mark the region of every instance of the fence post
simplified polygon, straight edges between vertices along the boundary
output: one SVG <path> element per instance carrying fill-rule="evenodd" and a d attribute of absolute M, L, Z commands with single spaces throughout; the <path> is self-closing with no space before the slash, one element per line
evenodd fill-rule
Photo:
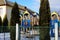
<path fill-rule="evenodd" d="M 16 23 L 16 40 L 20 39 L 19 38 L 19 36 L 18 29 L 19 31 L 18 24 L 18 23 Z"/>
<path fill-rule="evenodd" d="M 55 23 L 55 40 L 58 40 L 58 23 Z"/>

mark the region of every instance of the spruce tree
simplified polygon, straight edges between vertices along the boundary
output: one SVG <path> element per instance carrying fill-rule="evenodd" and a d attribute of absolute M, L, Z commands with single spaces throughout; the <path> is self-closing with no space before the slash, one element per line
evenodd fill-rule
<path fill-rule="evenodd" d="M 15 40 L 16 38 L 15 39 L 16 35 L 16 23 L 20 24 L 18 23 L 20 23 L 20 18 L 19 20 L 20 16 L 19 17 L 20 14 L 18 5 L 15 1 L 15 3 L 12 9 L 11 14 L 11 16 L 10 27 L 11 25 L 10 30 L 11 28 L 10 32 L 11 36 L 11 40 Z"/>
<path fill-rule="evenodd" d="M 11 16 L 11 21 L 10 25 L 13 26 L 17 25 L 16 24 L 16 23 L 20 23 L 20 19 L 19 21 L 20 15 L 19 17 L 20 14 L 18 5 L 15 1 L 15 3 L 12 9 Z"/>
<path fill-rule="evenodd" d="M 8 32 L 9 31 L 8 24 L 7 14 L 6 14 L 3 20 L 3 32 Z"/>
<path fill-rule="evenodd" d="M 40 9 L 39 13 L 40 19 L 39 23 L 40 27 L 40 40 L 50 40 L 50 36 L 49 32 L 50 28 L 49 23 L 50 25 L 50 8 L 48 0 L 41 0 Z"/>
<path fill-rule="evenodd" d="M 4 31 L 2 29 L 2 20 L 0 15 L 0 32 Z"/>

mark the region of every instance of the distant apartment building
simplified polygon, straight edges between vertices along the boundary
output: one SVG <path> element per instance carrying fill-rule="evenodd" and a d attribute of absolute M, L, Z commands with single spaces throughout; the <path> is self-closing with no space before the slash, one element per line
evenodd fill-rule
<path fill-rule="evenodd" d="M 11 14 L 12 7 L 14 6 L 14 3 L 9 1 L 10 0 L 0 0 L 0 16 L 2 17 L 2 21 L 6 13 L 7 15 L 8 22 L 10 22 Z M 18 4 L 21 15 L 21 17 L 24 13 L 25 12 L 27 11 L 29 14 L 29 16 L 31 20 L 33 25 L 34 25 L 36 21 L 37 24 L 39 24 L 39 20 L 38 15 L 39 17 L 38 13 L 37 13 L 33 11 L 25 6 L 20 5 Z M 34 14 L 36 13 L 36 17 L 34 17 Z M 23 17 L 22 16 L 22 18 L 23 18 Z"/>

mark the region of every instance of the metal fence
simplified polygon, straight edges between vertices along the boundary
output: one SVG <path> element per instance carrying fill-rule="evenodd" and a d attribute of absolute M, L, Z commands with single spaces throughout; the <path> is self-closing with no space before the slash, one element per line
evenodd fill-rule
<path fill-rule="evenodd" d="M 10 28 L 9 30 L 8 26 L 0 26 L 0 40 L 10 40 Z"/>
<path fill-rule="evenodd" d="M 39 26 L 35 27 L 37 26 L 31 27 L 33 26 L 26 28 L 20 26 L 20 30 L 21 28 L 20 33 L 20 40 L 39 40 Z"/>
<path fill-rule="evenodd" d="M 19 27 L 20 31 L 19 29 L 20 35 L 20 40 L 26 40 L 30 39 L 31 40 L 39 40 L 39 33 L 40 29 L 43 29 L 41 28 L 46 29 L 50 27 L 46 27 L 42 28 L 44 27 L 34 26 L 32 28 L 32 26 L 25 29 L 24 27 L 20 26 Z M 4 27 L 0 27 L 0 40 L 10 40 L 10 29 L 8 27 L 7 31 L 5 27 L 3 28 Z M 14 26 L 11 26 L 11 29 L 14 29 L 16 28 L 16 26 L 12 27 Z M 60 27 L 59 29 L 59 36 L 60 34 Z M 14 30 L 12 30 L 12 31 L 13 31 Z"/>

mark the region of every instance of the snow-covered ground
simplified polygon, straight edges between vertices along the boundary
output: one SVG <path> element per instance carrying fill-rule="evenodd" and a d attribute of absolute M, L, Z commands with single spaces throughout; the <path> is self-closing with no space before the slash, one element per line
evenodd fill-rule
<path fill-rule="evenodd" d="M 20 40 L 39 40 L 39 36 L 36 35 L 32 37 L 29 38 L 28 39 L 24 33 L 23 37 L 21 33 L 21 37 Z M 5 33 L 0 33 L 0 40 L 5 40 L 3 39 L 8 40 L 10 40 L 10 33 L 7 33 L 3 34 Z M 53 38 L 50 40 L 55 40 Z M 60 40 L 60 36 L 58 39 Z M 4 35 L 5 35 L 5 36 L 4 37 Z"/>
<path fill-rule="evenodd" d="M 7 40 L 10 40 L 10 33 L 0 33 L 0 40 L 5 40 L 3 39 Z"/>

